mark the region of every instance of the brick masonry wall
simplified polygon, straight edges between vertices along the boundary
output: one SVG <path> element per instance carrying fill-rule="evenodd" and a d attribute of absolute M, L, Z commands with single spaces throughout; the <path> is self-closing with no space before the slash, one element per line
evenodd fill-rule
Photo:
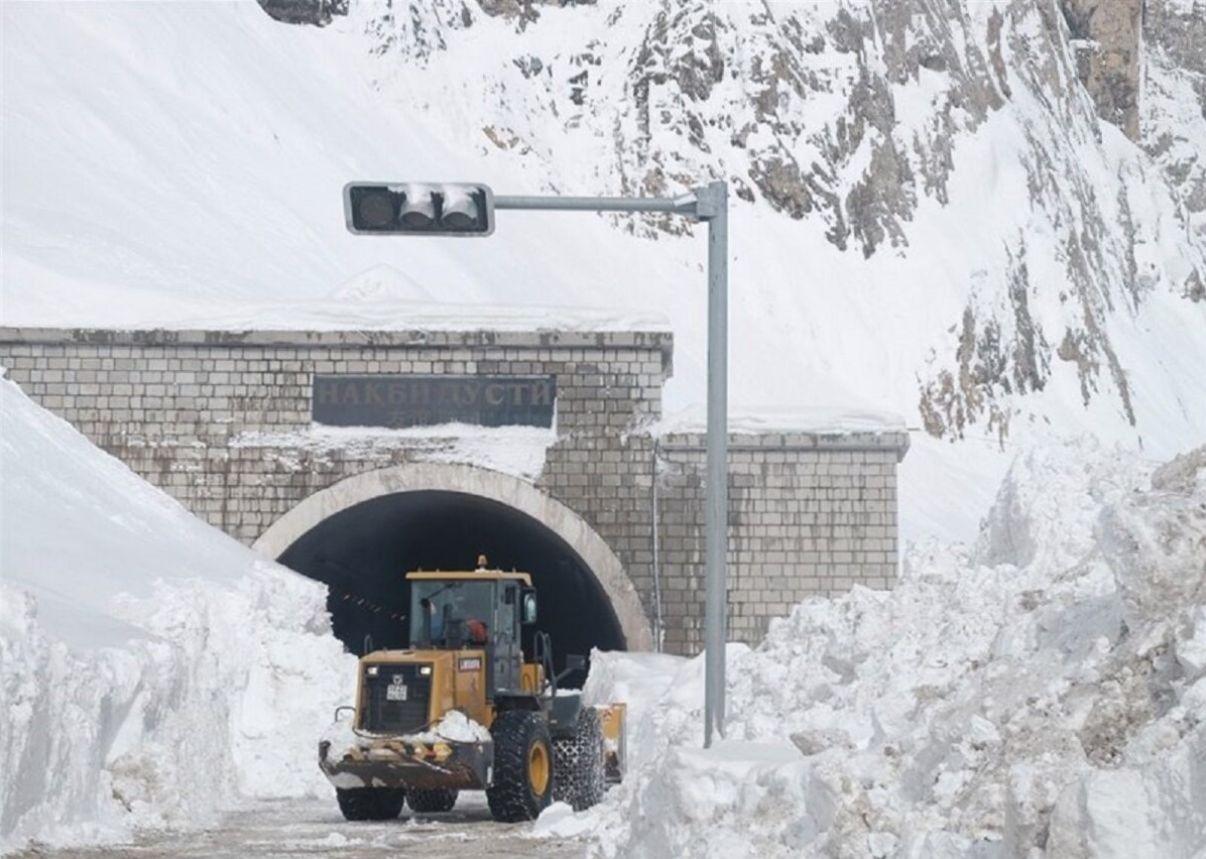
<path fill-rule="evenodd" d="M 729 638 L 754 643 L 762 639 L 771 618 L 787 615 L 793 605 L 810 595 L 834 595 L 848 590 L 856 583 L 875 588 L 889 588 L 896 578 L 898 561 L 896 467 L 909 442 L 905 432 L 893 433 L 731 435 L 729 465 Z M 659 441 L 659 557 L 666 645 L 673 652 L 697 652 L 703 645 L 703 618 L 696 601 L 704 586 L 705 454 L 701 435 L 668 436 Z"/>
<path fill-rule="evenodd" d="M 212 524 L 249 544 L 301 500 L 351 474 L 429 457 L 433 443 L 420 439 L 315 450 L 270 440 L 310 429 L 313 374 L 555 375 L 557 386 L 557 440 L 549 449 L 538 487 L 579 514 L 614 550 L 641 597 L 652 626 L 656 620 L 653 541 L 655 440 L 641 428 L 660 418 L 662 387 L 671 370 L 672 336 L 663 332 L 217 332 L 0 329 L 0 365 L 34 400 L 71 422 L 93 441 Z M 730 475 L 730 627 L 732 637 L 755 642 L 768 622 L 806 594 L 843 591 L 856 581 L 876 588 L 889 586 L 896 572 L 896 463 L 908 444 L 903 432 L 854 436 L 734 436 Z M 658 442 L 659 575 L 666 650 L 695 653 L 702 643 L 703 569 L 703 438 L 685 434 Z M 268 434 L 265 443 L 231 442 L 258 433 Z"/>

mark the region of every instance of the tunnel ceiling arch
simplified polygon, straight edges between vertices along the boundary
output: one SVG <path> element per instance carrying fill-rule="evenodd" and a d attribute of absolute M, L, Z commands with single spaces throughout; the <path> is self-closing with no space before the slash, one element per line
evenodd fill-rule
<path fill-rule="evenodd" d="M 267 529 L 252 546 L 259 553 L 277 560 L 304 536 L 342 512 L 374 500 L 405 493 L 461 494 L 497 504 L 530 518 L 565 544 L 592 574 L 615 615 L 629 650 L 652 650 L 652 634 L 637 593 L 618 558 L 602 538 L 571 509 L 525 481 L 503 473 L 467 465 L 439 463 L 407 463 L 350 476 L 306 498 Z"/>

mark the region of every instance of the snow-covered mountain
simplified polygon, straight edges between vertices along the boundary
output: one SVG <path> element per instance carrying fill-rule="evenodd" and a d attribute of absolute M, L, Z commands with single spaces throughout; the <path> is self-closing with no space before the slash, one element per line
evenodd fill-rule
<path fill-rule="evenodd" d="M 1201 0 L 1083 0 L 788 2 L 447 0 L 292 4 L 326 27 L 281 24 L 252 4 L 4 6 L 4 320 L 120 324 L 223 318 L 239 325 L 288 316 L 264 304 L 303 306 L 308 326 L 326 305 L 363 301 L 363 315 L 393 322 L 406 310 L 393 289 L 346 289 L 384 265 L 403 273 L 410 293 L 445 302 L 623 305 L 668 316 L 679 341 L 669 407 L 700 401 L 703 390 L 702 232 L 675 220 L 505 213 L 490 241 L 361 240 L 344 233 L 338 190 L 350 177 L 478 178 L 505 192 L 673 194 L 717 176 L 732 184 L 732 400 L 737 411 L 835 404 L 898 410 L 922 430 L 904 466 L 906 527 L 967 533 L 1007 459 L 996 453 L 1040 434 L 1088 431 L 1165 457 L 1206 436 L 1206 7 Z"/>
<path fill-rule="evenodd" d="M 1133 370 L 1152 338 L 1123 343 L 1149 305 L 1177 307 L 1168 297 L 1200 301 L 1206 261 L 1205 134 L 1195 134 L 1206 107 L 1206 40 L 1201 39 L 1206 4 L 1152 3 L 1153 50 L 1144 50 L 1139 0 L 941 4 L 926 2 L 743 3 L 681 2 L 590 4 L 434 2 L 370 14 L 365 30 L 385 67 L 378 86 L 409 111 L 433 103 L 455 107 L 438 113 L 450 142 L 476 124 L 493 145 L 538 163 L 553 187 L 599 186 L 635 194 L 672 194 L 702 177 L 728 178 L 740 199 L 797 221 L 800 244 L 823 240 L 842 254 L 848 281 L 873 257 L 932 264 L 946 243 L 962 245 L 961 264 L 937 284 L 932 269 L 909 286 L 884 280 L 868 285 L 879 292 L 902 290 L 921 302 L 936 293 L 950 299 L 933 330 L 914 330 L 933 350 L 916 364 L 920 419 L 934 436 L 961 436 L 967 424 L 986 423 L 1004 437 L 1013 419 L 1032 410 L 1025 395 L 1045 389 L 1056 373 L 1076 380 L 1084 403 L 1100 395 L 1123 421 L 1137 424 Z M 781 285 L 785 291 L 810 290 L 806 255 L 798 274 Z M 456 70 L 475 68 L 472 88 Z M 646 226 L 681 231 L 681 221 Z M 1142 135 L 1137 127 L 1136 103 L 1143 107 Z"/>

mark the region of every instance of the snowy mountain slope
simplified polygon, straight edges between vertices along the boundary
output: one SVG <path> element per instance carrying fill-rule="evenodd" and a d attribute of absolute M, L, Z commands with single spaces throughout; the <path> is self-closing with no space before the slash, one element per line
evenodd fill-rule
<path fill-rule="evenodd" d="M 344 232 L 338 190 L 350 177 L 475 177 L 503 192 L 672 193 L 717 175 L 732 182 L 732 402 L 737 410 L 831 406 L 898 411 L 943 441 L 918 440 L 905 464 L 906 529 L 973 533 L 977 504 L 948 501 L 964 490 L 985 499 L 1008 460 L 997 452 L 1045 434 L 1081 431 L 1168 456 L 1206 435 L 1206 304 L 1197 298 L 1206 246 L 1194 214 L 1200 50 L 1191 39 L 1143 48 L 1142 147 L 1101 119 L 1077 74 L 1073 35 L 1059 8 L 1045 0 L 940 5 L 924 2 L 574 4 L 418 0 L 404 4 L 358 3 L 323 29 L 278 23 L 251 4 L 70 5 L 5 3 L 3 319 L 19 323 L 316 323 L 331 305 L 344 318 L 394 323 L 411 310 L 388 302 L 397 289 L 344 287 L 382 263 L 399 270 L 423 301 L 636 307 L 669 318 L 678 339 L 670 409 L 703 399 L 702 233 L 678 223 L 507 212 L 488 241 L 368 240 Z M 1159 8 L 1192 17 L 1192 0 L 1163 0 Z"/>
<path fill-rule="evenodd" d="M 1158 164 L 1184 204 L 1192 231 L 1199 243 L 1206 234 L 1206 49 L 1206 3 L 1201 0 L 1152 0 L 1143 7 L 1142 94 L 1138 104 L 1142 146 Z M 1199 301 L 1206 300 L 1206 282 L 1200 278 L 1189 285 L 1192 297 Z"/>
<path fill-rule="evenodd" d="M 432 2 L 427 15 L 380 12 L 367 26 L 391 72 L 381 77 L 381 89 L 410 109 L 439 96 L 450 141 L 476 119 L 494 144 L 541 163 L 558 185 L 601 184 L 634 193 L 669 193 L 702 175 L 730 178 L 740 199 L 765 203 L 847 254 L 846 271 L 877 254 L 931 263 L 940 245 L 957 238 L 970 252 L 940 284 L 918 271 L 917 284 L 892 285 L 937 305 L 951 334 L 930 343 L 934 360 L 912 365 L 921 385 L 921 418 L 935 435 L 959 435 L 969 422 L 987 423 L 1004 436 L 1017 410 L 1016 396 L 1046 388 L 1061 361 L 1071 365 L 1083 400 L 1103 395 L 1130 424 L 1136 422 L 1132 389 L 1118 352 L 1144 302 L 1178 308 L 1169 298 L 1190 293 L 1206 268 L 1205 242 L 1185 240 L 1189 218 L 1138 149 L 1098 118 L 1078 81 L 1064 21 L 1051 3 L 1019 2 L 940 7 L 925 2 L 724 4 L 702 2 L 586 5 L 568 9 L 500 4 L 501 16 L 475 15 L 464 2 Z M 469 89 L 451 69 L 481 68 L 486 85 Z M 1205 48 L 1186 40 L 1178 57 L 1200 65 Z M 540 146 L 556 134 L 577 156 L 567 165 L 563 149 Z M 784 290 L 810 289 L 785 277 Z"/>
<path fill-rule="evenodd" d="M 314 738 L 351 690 L 344 687 L 353 674 L 339 642 L 329 634 L 325 588 L 261 559 L 193 515 L 25 397 L 13 383 L 0 378 L 0 699 L 0 852 L 29 840 L 90 842 L 127 835 L 133 826 L 200 825 L 239 796 L 296 796 L 326 787 L 311 763 Z"/>

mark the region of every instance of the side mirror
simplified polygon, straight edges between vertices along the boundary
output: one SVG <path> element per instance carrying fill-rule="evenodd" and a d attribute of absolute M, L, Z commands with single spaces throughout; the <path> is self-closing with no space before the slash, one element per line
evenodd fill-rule
<path fill-rule="evenodd" d="M 527 625 L 535 623 L 537 619 L 537 601 L 535 589 L 525 589 L 522 596 L 522 624 Z"/>

